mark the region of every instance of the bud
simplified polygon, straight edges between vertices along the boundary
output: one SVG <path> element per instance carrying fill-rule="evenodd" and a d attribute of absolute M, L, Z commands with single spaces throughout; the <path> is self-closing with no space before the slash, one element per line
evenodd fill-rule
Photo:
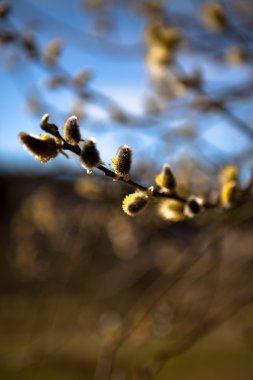
<path fill-rule="evenodd" d="M 166 77 L 167 71 L 167 65 L 169 62 L 169 61 L 163 65 L 162 63 L 157 61 L 157 56 L 155 56 L 153 55 L 154 51 L 154 49 L 151 54 L 149 53 L 146 58 L 146 62 L 148 71 L 149 71 L 150 75 L 156 79 L 162 79 L 162 80 Z M 168 58 L 169 60 L 169 55 Z"/>
<path fill-rule="evenodd" d="M 49 123 L 48 122 L 49 118 L 49 114 L 47 113 L 48 114 L 44 114 L 41 119 L 40 124 L 41 129 L 44 130 L 44 131 L 54 135 L 57 134 L 58 134 L 58 128 L 55 124 Z"/>
<path fill-rule="evenodd" d="M 125 213 L 131 216 L 133 216 L 135 215 L 144 209 L 148 202 L 148 196 L 144 193 L 140 192 L 136 192 L 128 195 L 124 198 L 122 205 L 122 208 Z"/>
<path fill-rule="evenodd" d="M 122 177 L 126 180 L 129 180 L 129 173 L 131 168 L 132 156 L 132 150 L 126 145 L 122 145 L 118 150 L 117 154 L 112 160 L 112 164 L 114 171 L 117 175 L 117 176 Z"/>
<path fill-rule="evenodd" d="M 180 35 L 177 29 L 170 27 L 163 23 L 155 21 L 149 24 L 145 31 L 145 39 L 148 47 L 147 52 L 146 59 L 147 67 L 151 75 L 158 79 L 165 78 L 167 71 L 167 67 L 172 61 L 174 52 L 178 45 L 180 41 Z"/>
<path fill-rule="evenodd" d="M 66 141 L 68 143 L 71 145 L 78 145 L 79 141 L 80 143 L 81 138 L 79 126 L 77 122 L 77 117 L 75 116 L 70 116 L 65 122 L 63 128 L 63 137 Z"/>
<path fill-rule="evenodd" d="M 236 166 L 234 165 L 227 165 L 221 170 L 219 176 L 219 180 L 221 185 L 225 185 L 227 183 L 231 181 L 235 181 L 236 182 L 238 178 L 238 170 Z"/>
<path fill-rule="evenodd" d="M 247 51 L 238 46 L 232 46 L 227 52 L 225 57 L 228 64 L 232 66 L 238 66 L 242 64 L 248 59 L 248 55 Z"/>
<path fill-rule="evenodd" d="M 194 196 L 193 195 L 188 198 L 187 202 L 184 207 L 184 213 L 187 217 L 192 218 L 193 218 L 201 213 L 204 209 L 204 202 L 203 198 Z"/>
<path fill-rule="evenodd" d="M 155 181 L 158 186 L 164 191 L 171 191 L 175 190 L 176 186 L 176 180 L 172 172 L 169 164 L 164 164 L 161 173 L 156 176 Z"/>
<path fill-rule="evenodd" d="M 235 181 L 230 181 L 226 183 L 222 186 L 222 187 L 220 195 L 220 199 L 221 205 L 224 209 L 228 209 L 232 208 L 235 204 L 237 200 L 238 190 L 237 185 Z"/>
<path fill-rule="evenodd" d="M 145 34 L 144 36 L 147 44 L 150 46 L 158 45 L 166 47 L 170 49 L 171 50 L 175 50 L 175 49 L 178 45 L 181 39 L 178 29 L 171 27 L 168 26 L 162 23 L 156 21 L 148 25 L 144 32 Z"/>
<path fill-rule="evenodd" d="M 86 169 L 88 174 L 91 174 L 92 172 L 93 167 L 96 167 L 101 164 L 100 156 L 98 151 L 96 147 L 96 141 L 90 138 L 84 142 L 82 150 L 80 156 L 81 166 L 85 168 Z"/>
<path fill-rule="evenodd" d="M 195 70 L 189 75 L 183 75 L 180 77 L 179 78 L 179 82 L 184 86 L 187 88 L 193 88 L 197 89 L 201 88 L 202 82 L 202 78 L 201 73 L 199 70 Z"/>
<path fill-rule="evenodd" d="M 221 101 L 213 100 L 207 98 L 203 96 L 197 96 L 190 102 L 190 106 L 193 108 L 200 110 L 206 111 L 215 110 L 221 106 L 222 106 L 222 102 Z"/>
<path fill-rule="evenodd" d="M 33 37 L 34 36 L 28 35 L 24 35 L 26 36 L 22 36 L 21 40 L 21 44 L 28 57 L 34 59 L 32 58 L 37 58 L 38 56 L 39 55 L 37 46 L 35 41 Z"/>
<path fill-rule="evenodd" d="M 169 65 L 172 59 L 172 51 L 166 46 L 157 44 L 150 47 L 147 54 L 146 59 L 148 66 L 148 67 L 152 67 L 152 64 L 156 64 L 160 65 L 165 66 Z"/>
<path fill-rule="evenodd" d="M 57 60 L 62 50 L 62 44 L 63 46 L 62 40 L 58 39 L 56 39 L 49 41 L 49 42 L 45 48 L 43 54 L 44 61 L 46 65 L 50 66 L 54 66 L 57 62 Z"/>
<path fill-rule="evenodd" d="M 54 138 L 49 136 L 45 134 L 40 135 L 42 136 L 36 137 L 31 135 L 23 132 L 22 131 L 19 135 L 19 139 L 21 143 L 34 157 L 36 159 L 43 163 L 45 163 L 51 159 L 55 158 L 60 150 L 59 146 Z"/>
<path fill-rule="evenodd" d="M 11 31 L 5 30 L 1 30 L 0 33 L 0 45 L 3 44 L 7 44 L 12 42 L 17 38 L 17 34 Z"/>
<path fill-rule="evenodd" d="M 127 115 L 119 108 L 115 107 L 112 107 L 110 110 L 110 116 L 112 120 L 120 124 L 124 124 L 128 123 L 129 120 Z"/>
<path fill-rule="evenodd" d="M 73 77 L 73 84 L 77 87 L 83 87 L 91 79 L 92 75 L 91 71 L 88 69 L 84 69 L 80 71 Z"/>
<path fill-rule="evenodd" d="M 184 203 L 174 199 L 167 199 L 160 202 L 158 210 L 159 215 L 165 220 L 169 222 L 180 222 L 185 220 L 186 219 L 186 215 L 184 213 Z"/>
<path fill-rule="evenodd" d="M 68 85 L 68 79 L 66 76 L 66 75 L 59 74 L 55 74 L 45 80 L 45 84 L 47 88 L 52 89 L 54 89 Z"/>
<path fill-rule="evenodd" d="M 0 18 L 2 18 L 2 19 L 6 17 L 10 12 L 11 9 L 9 3 L 3 1 L 3 2 L 0 3 Z"/>
<path fill-rule="evenodd" d="M 202 18 L 205 25 L 211 29 L 218 31 L 222 31 L 226 28 L 228 24 L 226 15 L 223 8 L 220 4 L 216 3 L 211 3 L 204 5 L 204 6 L 202 10 Z"/>

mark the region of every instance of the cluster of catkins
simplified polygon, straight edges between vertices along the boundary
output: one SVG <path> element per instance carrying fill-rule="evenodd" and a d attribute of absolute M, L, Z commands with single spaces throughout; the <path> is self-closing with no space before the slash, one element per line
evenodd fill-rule
<path fill-rule="evenodd" d="M 20 143 L 38 160 L 43 163 L 55 158 L 60 152 L 66 156 L 65 149 L 77 154 L 80 158 L 80 165 L 90 174 L 96 167 L 115 180 L 120 180 L 136 187 L 136 191 L 126 196 L 123 201 L 122 207 L 124 212 L 131 216 L 135 215 L 143 210 L 151 200 L 158 203 L 158 212 L 162 218 L 170 222 L 178 222 L 183 221 L 188 218 L 192 218 L 202 213 L 206 207 L 210 207 L 202 197 L 192 195 L 187 198 L 180 197 L 177 192 L 177 182 L 172 172 L 169 164 L 164 164 L 162 169 L 155 179 L 157 190 L 154 190 L 154 187 L 146 188 L 131 181 L 130 174 L 132 159 L 132 151 L 126 144 L 120 147 L 116 155 L 112 160 L 112 165 L 113 171 L 104 167 L 94 139 L 90 138 L 83 140 L 80 131 L 76 116 L 72 116 L 68 117 L 63 126 L 61 135 L 58 127 L 54 124 L 49 122 L 49 115 L 45 114 L 42 118 L 40 123 L 41 129 L 45 132 L 37 136 L 22 132 L 19 135 Z M 220 177 L 221 188 L 220 197 L 220 205 L 226 209 L 233 207 L 238 197 L 238 191 L 237 180 L 238 174 L 235 166 L 229 165 L 221 172 Z"/>
<path fill-rule="evenodd" d="M 93 138 L 89 138 L 86 140 L 82 140 L 80 130 L 76 116 L 70 116 L 64 123 L 62 131 L 62 137 L 58 128 L 55 124 L 48 122 L 49 118 L 49 114 L 45 114 L 42 118 L 40 124 L 42 130 L 54 136 L 53 138 L 47 134 L 43 133 L 38 136 L 34 136 L 23 132 L 19 134 L 20 141 L 27 150 L 38 160 L 43 163 L 44 163 L 56 157 L 60 153 L 64 154 L 63 150 L 69 150 L 79 155 L 81 164 L 87 171 L 88 174 L 92 173 L 92 169 L 102 164 L 99 153 L 96 147 L 96 143 Z M 82 149 L 80 149 L 79 145 L 82 141 L 83 143 Z"/>

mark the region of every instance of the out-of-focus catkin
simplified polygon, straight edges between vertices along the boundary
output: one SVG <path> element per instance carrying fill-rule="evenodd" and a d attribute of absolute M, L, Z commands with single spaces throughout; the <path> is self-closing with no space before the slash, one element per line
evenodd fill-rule
<path fill-rule="evenodd" d="M 193 218 L 200 214 L 204 209 L 204 200 L 202 197 L 198 197 L 193 195 L 188 198 L 186 203 L 184 207 L 184 213 L 187 217 L 192 218 Z"/>
<path fill-rule="evenodd" d="M 185 214 L 184 213 L 184 203 L 180 201 L 173 199 L 165 199 L 167 200 L 163 200 L 159 203 L 158 210 L 158 214 L 165 220 L 169 222 L 179 222 L 183 221 L 187 218 Z"/>
<path fill-rule="evenodd" d="M 172 172 L 169 164 L 164 164 L 161 172 L 156 176 L 155 181 L 158 186 L 164 191 L 168 191 L 171 192 L 175 190 L 176 186 L 176 181 L 175 177 Z"/>
<path fill-rule="evenodd" d="M 225 209 L 229 209 L 233 207 L 236 204 L 237 200 L 238 190 L 237 185 L 235 181 L 230 181 L 228 182 L 222 186 L 220 194 L 220 198 L 221 206 Z"/>
<path fill-rule="evenodd" d="M 227 28 L 228 24 L 228 22 L 227 17 L 223 8 L 220 4 L 216 3 L 208 3 L 203 6 L 202 11 L 202 18 L 203 22 L 206 26 L 207 27 L 215 31 L 219 32 L 223 31 Z"/>
<path fill-rule="evenodd" d="M 148 203 L 149 198 L 147 194 L 141 192 L 137 192 L 128 195 L 125 197 L 122 204 L 122 208 L 125 213 L 131 216 L 133 216 L 139 213 L 145 208 Z"/>

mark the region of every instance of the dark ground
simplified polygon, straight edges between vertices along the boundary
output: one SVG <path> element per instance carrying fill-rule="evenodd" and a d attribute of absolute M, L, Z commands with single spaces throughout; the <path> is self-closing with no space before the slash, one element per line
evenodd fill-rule
<path fill-rule="evenodd" d="M 2 175 L 0 179 L 1 224 L 0 309 L 0 379 L 62 379 L 92 379 L 96 365 L 99 350 L 116 339 L 119 330 L 124 327 L 124 315 L 137 303 L 141 304 L 140 312 L 146 309 L 149 296 L 148 287 L 164 278 L 170 280 L 186 260 L 185 256 L 190 246 L 197 246 L 194 242 L 204 235 L 210 223 L 206 220 L 171 226 L 158 219 L 152 209 L 135 218 L 129 218 L 122 213 L 120 203 L 126 189 L 99 181 L 74 184 L 69 180 L 56 180 L 52 178 Z M 252 289 L 252 267 L 250 275 L 241 269 L 244 264 L 252 263 L 252 218 L 237 229 L 225 229 L 220 240 L 207 249 L 207 256 L 213 249 L 222 251 L 223 261 L 219 269 L 204 262 L 175 286 L 161 297 L 144 316 L 117 353 L 112 380 L 145 379 L 141 369 L 169 344 L 175 335 L 171 334 L 176 329 L 176 341 L 180 343 L 183 335 L 187 336 L 188 327 L 195 328 L 207 310 L 220 316 L 212 328 L 199 336 L 194 345 L 194 338 L 180 355 L 175 354 L 155 379 L 210 379 L 249 380 L 253 378 L 253 312 L 252 303 L 242 308 L 238 305 L 235 313 L 231 308 L 232 302 L 222 309 L 228 300 L 234 300 L 233 295 L 240 287 L 240 299 Z M 202 277 L 201 290 L 193 281 L 205 265 L 206 270 Z M 235 258 L 238 254 L 246 260 L 237 262 Z M 214 215 L 211 220 L 213 224 L 219 216 Z M 155 296 L 151 286 L 150 297 Z M 157 293 L 164 285 L 162 281 Z M 184 333 L 178 335 L 177 328 Z"/>

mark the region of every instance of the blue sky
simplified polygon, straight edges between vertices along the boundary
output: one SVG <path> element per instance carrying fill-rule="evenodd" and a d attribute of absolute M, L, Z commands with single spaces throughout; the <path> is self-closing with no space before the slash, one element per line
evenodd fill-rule
<path fill-rule="evenodd" d="M 92 88 L 107 94 L 126 110 L 134 114 L 141 114 L 149 80 L 144 61 L 138 54 L 113 54 L 102 46 L 80 34 L 80 30 L 85 29 L 87 33 L 92 33 L 90 16 L 80 11 L 80 1 L 43 0 L 43 10 L 41 2 L 33 0 L 12 1 L 14 12 L 12 20 L 16 27 L 20 27 L 23 23 L 30 25 L 31 20 L 38 20 L 41 11 L 45 21 L 42 27 L 43 33 L 38 33 L 40 47 L 45 46 L 46 42 L 54 38 L 62 38 L 65 42 L 63 53 L 61 57 L 61 64 L 69 73 L 74 73 L 83 68 L 90 68 L 94 74 L 91 84 Z M 1 58 L 0 73 L 1 92 L 0 103 L 1 114 L 0 129 L 0 153 L 1 167 L 5 170 L 34 170 L 40 172 L 54 170 L 63 165 L 74 166 L 77 170 L 80 165 L 72 160 L 67 162 L 61 157 L 46 165 L 42 165 L 26 153 L 18 143 L 17 136 L 20 131 L 25 131 L 36 134 L 40 133 L 38 125 L 40 119 L 31 115 L 27 110 L 25 98 L 25 94 L 29 94 L 31 87 L 36 86 L 55 107 L 56 111 L 52 115 L 52 121 L 61 124 L 73 98 L 68 91 L 54 91 L 48 92 L 44 85 L 48 74 L 33 64 L 21 59 L 17 69 L 5 68 L 6 64 Z M 87 106 L 87 114 L 95 120 L 92 124 L 85 121 L 81 122 L 84 137 L 92 136 L 96 138 L 102 157 L 108 163 L 119 145 L 126 143 L 134 148 L 137 156 L 139 152 L 147 151 L 152 145 L 159 143 L 159 132 L 153 127 L 138 131 L 128 128 L 120 128 L 112 123 L 102 124 L 107 115 L 95 105 Z M 205 141 L 214 144 L 214 150 L 207 150 L 207 154 L 214 155 L 220 150 L 229 156 L 232 151 L 238 153 L 248 146 L 248 140 L 217 115 L 200 121 L 198 127 L 206 131 L 201 135 Z M 200 67 L 203 71 L 205 77 L 210 88 L 232 85 L 244 80 L 249 74 L 248 67 L 234 68 L 225 68 L 204 58 L 184 53 L 180 55 L 181 63 L 186 71 L 190 72 L 192 68 Z M 140 40 L 143 23 L 138 18 L 120 13 L 115 10 L 118 22 L 117 36 L 111 35 L 110 39 L 115 42 L 130 43 Z M 176 126 L 190 122 L 188 114 L 177 115 L 172 112 L 168 117 L 168 126 Z M 240 116 L 249 118 L 250 107 L 242 107 Z M 11 57 L 11 49 L 7 47 L 0 51 L 2 57 Z M 172 149 L 172 155 L 181 154 L 187 144 L 183 144 L 182 149 Z M 165 159 L 176 159 L 168 153 L 168 157 L 161 157 L 161 161 Z M 34 4 L 36 8 L 30 8 L 29 4 Z"/>

